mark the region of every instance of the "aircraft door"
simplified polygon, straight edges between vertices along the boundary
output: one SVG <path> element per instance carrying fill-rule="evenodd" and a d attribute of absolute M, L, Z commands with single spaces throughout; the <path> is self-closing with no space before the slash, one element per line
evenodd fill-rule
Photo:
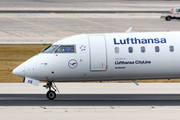
<path fill-rule="evenodd" d="M 89 38 L 90 54 L 90 67 L 91 71 L 104 71 L 106 70 L 107 62 L 106 44 L 105 37 L 101 35 L 96 35 L 98 36 L 88 36 Z"/>

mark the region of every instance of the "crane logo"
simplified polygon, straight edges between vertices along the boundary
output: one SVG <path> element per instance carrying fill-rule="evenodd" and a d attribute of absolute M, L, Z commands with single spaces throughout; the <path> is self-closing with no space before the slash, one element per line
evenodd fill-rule
<path fill-rule="evenodd" d="M 78 64 L 76 60 L 75 59 L 71 59 L 68 63 L 68 66 L 73 69 L 77 67 Z"/>

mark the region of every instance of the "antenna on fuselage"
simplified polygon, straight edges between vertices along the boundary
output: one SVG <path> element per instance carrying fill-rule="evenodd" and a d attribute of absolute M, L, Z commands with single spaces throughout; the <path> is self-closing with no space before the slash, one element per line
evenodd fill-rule
<path fill-rule="evenodd" d="M 132 80 L 138 87 L 139 85 L 136 80 Z"/>
<path fill-rule="evenodd" d="M 131 27 L 124 33 L 130 33 L 130 32 L 132 29 L 132 27 Z"/>

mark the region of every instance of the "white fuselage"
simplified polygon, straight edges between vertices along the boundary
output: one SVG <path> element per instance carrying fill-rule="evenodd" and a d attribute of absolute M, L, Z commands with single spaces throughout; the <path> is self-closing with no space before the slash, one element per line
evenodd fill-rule
<path fill-rule="evenodd" d="M 61 40 L 53 44 L 56 48 L 53 52 L 49 53 L 40 53 L 31 58 L 16 68 L 13 73 L 26 79 L 26 77 L 41 81 L 57 81 L 61 82 L 90 81 L 117 80 L 130 80 L 153 79 L 163 79 L 180 78 L 180 32 L 149 32 L 145 33 L 123 33 L 101 34 L 83 34 L 69 37 Z M 56 52 L 59 46 L 74 47 L 74 52 Z"/>

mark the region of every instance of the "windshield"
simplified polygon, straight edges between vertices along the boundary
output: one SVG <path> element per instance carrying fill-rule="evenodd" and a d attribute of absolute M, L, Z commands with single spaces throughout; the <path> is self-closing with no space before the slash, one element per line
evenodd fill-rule
<path fill-rule="evenodd" d="M 56 49 L 58 46 L 59 45 L 50 45 L 52 46 L 48 46 L 47 49 L 46 47 L 42 53 L 53 53 Z"/>
<path fill-rule="evenodd" d="M 74 51 L 74 45 L 68 45 L 64 46 L 65 45 L 61 46 L 56 50 L 56 53 L 73 53 Z"/>

